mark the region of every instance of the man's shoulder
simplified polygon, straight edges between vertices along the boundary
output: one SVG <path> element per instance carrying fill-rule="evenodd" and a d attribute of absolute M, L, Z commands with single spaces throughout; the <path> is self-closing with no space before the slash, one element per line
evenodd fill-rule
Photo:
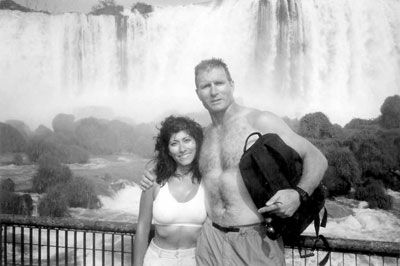
<path fill-rule="evenodd" d="M 265 131 L 266 129 L 270 129 L 273 131 L 272 129 L 278 124 L 279 124 L 284 121 L 275 114 L 269 111 L 264 111 L 256 109 L 250 109 L 249 107 L 248 113 L 247 115 L 248 119 L 254 127 L 265 133 L 269 133 L 269 130 Z"/>

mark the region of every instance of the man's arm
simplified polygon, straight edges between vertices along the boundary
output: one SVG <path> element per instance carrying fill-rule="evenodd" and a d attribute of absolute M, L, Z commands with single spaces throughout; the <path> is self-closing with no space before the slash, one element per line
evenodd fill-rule
<path fill-rule="evenodd" d="M 142 190 L 145 191 L 148 189 L 150 189 L 153 185 L 155 181 L 156 177 L 151 172 L 146 169 L 145 169 L 143 173 L 142 178 L 139 185 Z"/>
<path fill-rule="evenodd" d="M 255 123 L 256 129 L 263 133 L 277 133 L 287 145 L 291 147 L 300 155 L 303 160 L 303 169 L 302 176 L 297 186 L 303 190 L 309 195 L 313 193 L 315 189 L 320 183 L 327 168 L 327 161 L 324 155 L 311 143 L 291 130 L 287 124 L 280 118 L 273 114 L 264 112 L 257 116 Z M 259 209 L 259 213 L 269 212 L 273 213 L 280 217 L 291 217 L 300 205 L 300 193 L 293 189 L 279 190 L 266 204 L 266 207 Z"/>

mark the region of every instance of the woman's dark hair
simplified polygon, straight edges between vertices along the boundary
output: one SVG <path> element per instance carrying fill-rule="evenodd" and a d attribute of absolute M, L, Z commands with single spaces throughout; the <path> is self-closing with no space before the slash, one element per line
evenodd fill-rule
<path fill-rule="evenodd" d="M 161 123 L 161 127 L 158 134 L 155 139 L 155 147 L 156 155 L 154 159 L 155 163 L 155 168 L 154 170 L 157 177 L 156 182 L 161 185 L 165 184 L 170 176 L 171 176 L 175 173 L 177 166 L 176 161 L 169 155 L 169 142 L 172 135 L 181 131 L 184 131 L 194 139 L 196 143 L 196 153 L 192 165 L 193 177 L 193 181 L 196 180 L 200 182 L 201 178 L 198 159 L 200 150 L 203 140 L 203 130 L 200 124 L 199 124 L 192 119 L 182 116 L 169 116 Z"/>

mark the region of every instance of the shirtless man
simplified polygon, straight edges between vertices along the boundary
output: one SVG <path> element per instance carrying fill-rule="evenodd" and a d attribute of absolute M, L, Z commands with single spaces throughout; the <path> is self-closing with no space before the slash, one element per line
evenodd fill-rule
<path fill-rule="evenodd" d="M 236 103 L 233 96 L 234 88 L 234 82 L 225 63 L 219 59 L 211 59 L 200 62 L 195 69 L 196 92 L 200 100 L 209 112 L 212 122 L 205 130 L 205 134 L 200 156 L 200 169 L 206 195 L 206 206 L 208 218 L 204 225 L 197 244 L 196 259 L 198 265 L 285 265 L 283 243 L 281 239 L 273 240 L 266 237 L 263 214 L 265 212 L 273 213 L 281 217 L 291 217 L 300 205 L 300 193 L 293 189 L 280 190 L 267 202 L 265 207 L 257 210 L 248 193 L 240 174 L 239 164 L 245 139 L 251 133 L 257 131 L 264 134 L 269 133 L 276 133 L 290 146 L 299 153 L 303 160 L 303 171 L 301 180 L 297 186 L 310 195 L 319 184 L 327 167 L 327 161 L 320 151 L 308 141 L 295 133 L 278 117 L 272 113 L 241 106 Z M 142 180 L 144 187 L 147 180 Z"/>

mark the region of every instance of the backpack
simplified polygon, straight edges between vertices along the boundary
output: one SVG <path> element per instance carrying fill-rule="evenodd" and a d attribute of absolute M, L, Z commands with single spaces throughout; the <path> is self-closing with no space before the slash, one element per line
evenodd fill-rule
<path fill-rule="evenodd" d="M 244 147 L 244 151 L 239 164 L 240 172 L 246 187 L 251 197 L 257 208 L 264 207 L 266 202 L 279 190 L 296 187 L 302 175 L 302 159 L 298 153 L 284 142 L 277 134 L 268 134 L 262 135 L 258 132 L 254 132 L 247 137 Z M 315 228 L 317 239 L 322 239 L 325 245 L 327 245 L 326 239 L 318 234 L 320 226 L 325 227 L 327 220 L 327 212 L 324 206 L 325 200 L 327 194 L 325 186 L 321 183 L 310 196 L 308 201 L 301 204 L 296 212 L 291 217 L 282 218 L 264 212 L 264 217 L 271 215 L 272 221 L 270 225 L 277 235 L 269 234 L 267 226 L 267 235 L 273 240 L 281 236 L 285 245 L 298 245 L 300 248 L 300 235 L 313 221 Z M 252 135 L 258 135 L 258 139 L 251 147 L 247 149 L 247 142 Z M 323 217 L 321 222 L 319 214 L 322 209 L 324 209 Z"/>

